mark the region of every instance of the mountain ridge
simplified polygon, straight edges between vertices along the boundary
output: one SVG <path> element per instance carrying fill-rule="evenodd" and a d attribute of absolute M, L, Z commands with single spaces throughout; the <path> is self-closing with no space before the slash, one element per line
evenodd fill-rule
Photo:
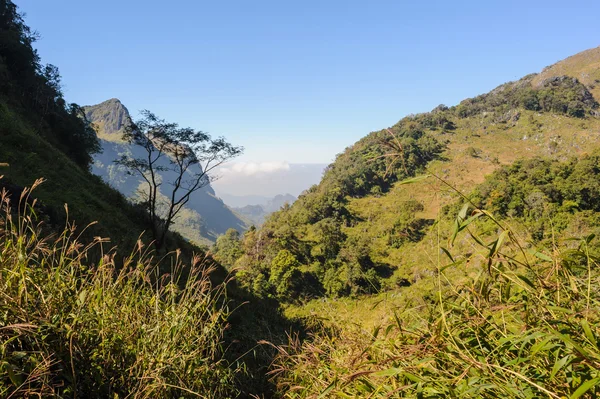
<path fill-rule="evenodd" d="M 134 200 L 137 196 L 138 191 L 144 187 L 141 177 L 129 175 L 123 167 L 115 164 L 114 161 L 124 154 L 129 154 L 135 157 L 144 156 L 144 149 L 133 144 L 126 143 L 121 139 L 127 125 L 131 121 L 131 117 L 126 107 L 118 99 L 114 98 L 96 105 L 84 107 L 86 116 L 96 130 L 102 149 L 100 153 L 94 155 L 94 162 L 92 166 L 92 172 L 100 177 L 127 197 Z M 218 236 L 225 233 L 230 227 L 242 232 L 246 229 L 246 222 L 228 207 L 217 197 L 211 185 L 207 184 L 192 195 L 190 200 L 174 223 L 174 229 L 188 239 L 199 244 L 209 244 L 215 241 Z M 173 181 L 175 176 L 170 176 L 168 170 L 159 173 L 164 181 Z M 165 191 L 160 191 L 165 197 L 169 194 Z"/>
<path fill-rule="evenodd" d="M 265 197 L 264 201 L 256 204 L 251 204 L 240 207 L 231 207 L 234 211 L 243 216 L 256 226 L 260 226 L 264 221 L 266 217 L 272 213 L 277 211 L 282 207 L 286 205 L 291 205 L 297 198 L 288 193 L 289 194 L 280 194 L 270 198 Z"/>
<path fill-rule="evenodd" d="M 451 107 L 442 105 L 429 112 L 407 116 L 390 128 L 370 133 L 346 149 L 327 169 L 320 183 L 306 192 L 290 207 L 272 214 L 257 233 L 249 232 L 244 239 L 244 248 L 260 248 L 246 253 L 235 265 L 242 270 L 241 279 L 257 292 L 293 301 L 297 297 L 357 295 L 395 288 L 397 284 L 416 283 L 433 272 L 426 257 L 435 241 L 426 228 L 439 219 L 441 209 L 457 201 L 457 193 L 448 187 L 467 194 L 495 171 L 520 159 L 538 156 L 564 161 L 574 156 L 582 156 L 600 147 L 600 120 L 597 87 L 589 81 L 600 71 L 596 63 L 597 48 L 558 62 L 539 74 L 528 75 L 516 81 L 503 84 L 485 94 L 466 99 Z M 281 259 L 285 259 L 297 274 L 298 283 L 282 288 L 272 277 L 271 268 L 277 268 Z M 401 181 L 421 174 L 438 176 L 441 180 L 430 177 L 405 186 Z M 263 286 L 250 285 L 258 279 L 268 281 Z M 582 82 L 576 77 L 583 75 L 591 77 Z"/>

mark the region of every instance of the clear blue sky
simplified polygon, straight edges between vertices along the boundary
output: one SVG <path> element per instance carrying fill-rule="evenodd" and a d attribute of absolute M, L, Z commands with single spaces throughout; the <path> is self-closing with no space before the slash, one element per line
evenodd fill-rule
<path fill-rule="evenodd" d="M 330 162 L 337 153 L 371 131 L 390 126 L 407 114 L 427 111 L 441 103 L 450 105 L 542 68 L 579 51 L 600 45 L 600 0 L 574 1 L 343 1 L 311 0 L 295 1 L 95 0 L 14 0 L 27 13 L 26 22 L 42 35 L 37 45 L 43 61 L 57 65 L 62 73 L 66 99 L 83 105 L 94 104 L 113 97 L 119 98 L 133 113 L 146 108 L 171 121 L 228 137 L 232 142 L 246 146 L 244 161 Z"/>

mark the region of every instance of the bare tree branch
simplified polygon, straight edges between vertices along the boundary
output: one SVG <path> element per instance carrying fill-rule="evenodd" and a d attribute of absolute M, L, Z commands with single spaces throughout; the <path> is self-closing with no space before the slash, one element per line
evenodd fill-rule
<path fill-rule="evenodd" d="M 148 209 L 150 226 L 157 250 L 161 250 L 164 245 L 166 235 L 177 215 L 190 200 L 193 194 L 210 183 L 212 170 L 242 153 L 242 147 L 232 145 L 222 137 L 214 139 L 206 133 L 188 128 L 181 128 L 175 123 L 168 123 L 146 110 L 142 112 L 142 119 L 127 127 L 123 136 L 124 140 L 145 150 L 145 156 L 136 158 L 132 155 L 125 155 L 114 161 L 127 169 L 130 174 L 139 175 L 148 185 Z M 158 199 L 161 194 L 167 197 L 167 209 L 164 216 L 160 216 Z M 161 182 L 166 174 L 160 172 L 174 172 L 174 177 L 169 181 Z M 168 186 L 168 191 L 163 191 Z"/>

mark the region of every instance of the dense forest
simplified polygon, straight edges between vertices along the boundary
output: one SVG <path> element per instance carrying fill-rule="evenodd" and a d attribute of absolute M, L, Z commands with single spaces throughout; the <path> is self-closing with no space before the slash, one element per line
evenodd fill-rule
<path fill-rule="evenodd" d="M 34 47 L 36 35 L 10 0 L 0 0 L 0 383 L 0 397 L 205 398 L 261 397 L 310 398 L 340 397 L 591 398 L 600 394 L 600 272 L 600 185 L 600 47 L 580 53 L 543 70 L 450 107 L 441 105 L 426 113 L 406 116 L 393 126 L 368 134 L 338 155 L 317 184 L 246 232 L 228 229 L 208 251 L 163 227 L 164 243 L 153 245 L 148 222 L 163 223 L 146 203 L 133 203 L 91 172 L 94 157 L 101 149 L 97 131 L 84 109 L 63 99 L 58 68 L 43 64 Z M 187 148 L 165 136 L 165 152 L 174 149 L 190 165 L 198 163 Z M 150 117 L 149 126 L 165 125 L 181 134 L 210 140 L 209 136 Z M 152 152 L 161 146 L 152 140 L 153 130 L 137 129 L 137 138 Z"/>

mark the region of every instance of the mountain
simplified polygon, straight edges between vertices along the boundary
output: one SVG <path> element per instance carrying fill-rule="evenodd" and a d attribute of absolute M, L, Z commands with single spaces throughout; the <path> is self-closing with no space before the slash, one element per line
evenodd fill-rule
<path fill-rule="evenodd" d="M 547 68 L 539 74 L 531 74 L 517 81 L 503 84 L 488 93 L 467 99 L 454 106 L 441 105 L 429 112 L 405 117 L 392 127 L 371 133 L 346 149 L 326 170 L 320 183 L 305 192 L 288 208 L 273 213 L 256 232 L 250 231 L 244 238 L 244 248 L 251 249 L 236 263 L 248 285 L 258 293 L 292 301 L 299 297 L 342 296 L 373 293 L 419 282 L 435 274 L 435 264 L 430 261 L 438 257 L 436 230 L 431 230 L 431 225 L 445 226 L 442 217 L 462 199 L 456 192 L 468 195 L 496 171 L 501 171 L 520 160 L 541 157 L 551 164 L 591 154 L 600 147 L 600 111 L 598 88 L 600 84 L 600 47 L 570 57 Z M 511 209 L 522 203 L 500 186 L 482 193 L 496 195 L 490 202 Z M 552 230 L 546 227 L 537 233 L 530 231 L 525 234 L 534 242 L 548 239 Z M 555 232 L 577 228 L 570 216 L 564 215 L 561 224 L 554 226 Z M 547 196 L 531 192 L 528 204 L 534 204 L 534 198 Z M 407 184 L 403 181 L 421 175 L 428 177 Z M 538 201 L 553 203 L 552 197 Z M 293 276 L 279 281 L 276 276 Z M 510 214 L 521 212 L 516 208 Z"/>
<path fill-rule="evenodd" d="M 117 99 L 111 99 L 99 104 L 84 107 L 87 119 L 95 126 L 102 151 L 94 156 L 94 162 L 91 171 L 129 198 L 134 198 L 142 183 L 142 178 L 128 174 L 124 168 L 113 163 L 123 154 L 128 153 L 136 157 L 143 156 L 145 152 L 143 148 L 123 142 L 122 135 L 131 118 L 127 108 Z M 189 202 L 175 221 L 174 230 L 193 242 L 205 244 L 211 242 L 230 228 L 240 231 L 244 231 L 247 224 L 218 198 L 210 184 L 193 193 Z M 163 181 L 174 181 L 173 172 L 160 172 L 159 174 Z M 163 191 L 162 195 L 168 195 L 167 191 Z M 166 159 L 162 161 L 167 163 Z"/>
<path fill-rule="evenodd" d="M 113 142 L 121 142 L 123 134 L 127 125 L 132 121 L 128 109 L 118 99 L 114 98 L 96 105 L 84 107 L 87 119 L 94 124 L 98 137 Z"/>
<path fill-rule="evenodd" d="M 277 211 L 286 204 L 291 205 L 297 198 L 290 194 L 281 194 L 275 196 L 264 205 L 263 208 L 267 213 L 271 213 Z"/>
<path fill-rule="evenodd" d="M 535 397 L 599 397 L 595 366 L 574 366 L 581 353 L 597 353 L 599 293 L 592 282 L 599 280 L 600 228 L 600 57 L 600 47 L 576 54 L 541 71 L 450 107 L 440 106 L 430 112 L 406 117 L 390 128 L 369 134 L 339 155 L 318 186 L 301 196 L 290 208 L 272 214 L 260 230 L 247 232 L 242 245 L 246 253 L 235 263 L 241 279 L 259 295 L 275 296 L 288 303 L 286 315 L 325 325 L 311 340 L 284 354 L 277 365 L 286 368 L 277 382 L 300 397 L 410 397 L 521 398 L 526 391 Z"/>
<path fill-rule="evenodd" d="M 233 208 L 239 208 L 244 207 L 250 205 L 263 205 L 268 203 L 271 197 L 259 195 L 234 195 L 223 193 L 217 191 L 218 197 L 222 199 L 225 204 Z"/>
<path fill-rule="evenodd" d="M 234 207 L 233 209 L 239 214 L 243 216 L 250 221 L 256 226 L 260 226 L 268 215 L 278 210 L 286 204 L 291 205 L 297 198 L 289 194 L 285 194 L 283 195 L 278 195 L 270 199 L 266 198 L 256 205 L 246 205 L 242 207 Z M 258 197 L 254 199 L 261 199 Z"/>

